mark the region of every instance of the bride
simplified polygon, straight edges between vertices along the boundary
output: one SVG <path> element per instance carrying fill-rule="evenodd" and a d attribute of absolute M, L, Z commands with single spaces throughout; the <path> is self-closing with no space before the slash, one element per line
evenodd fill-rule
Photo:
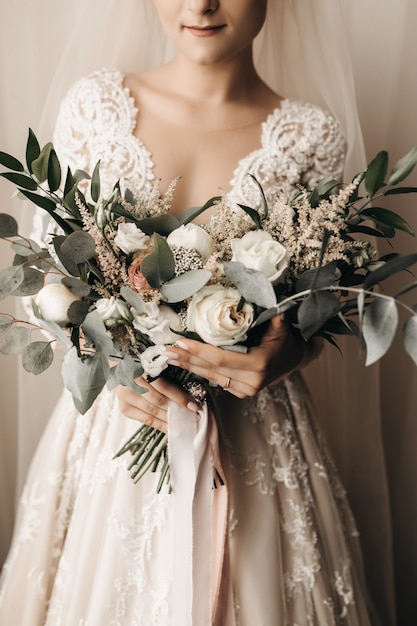
<path fill-rule="evenodd" d="M 207 532 L 218 540 L 207 554 L 204 532 L 193 528 L 201 571 L 192 571 L 183 554 L 177 515 L 176 494 L 156 493 L 157 476 L 148 473 L 136 486 L 130 482 L 124 458 L 113 460 L 115 452 L 137 427 L 136 420 L 167 430 L 167 411 L 173 402 L 194 417 L 199 408 L 185 391 L 162 380 L 139 382 L 149 391 L 141 396 L 124 387 L 103 392 L 87 415 L 78 415 L 64 392 L 36 453 L 22 498 L 12 547 L 4 570 L 0 600 L 0 620 L 23 626 L 200 626 L 355 625 L 379 624 L 367 594 L 356 527 L 344 492 L 316 424 L 311 403 L 299 370 L 316 357 L 322 346 L 302 343 L 281 318 L 274 318 L 259 345 L 243 355 L 184 339 L 169 351 L 170 361 L 214 383 L 211 395 L 224 450 L 222 456 L 227 481 L 213 500 L 228 495 L 224 520 L 214 506 Z M 177 52 L 172 61 L 140 73 L 100 68 L 77 81 L 61 104 L 54 140 L 58 155 L 73 167 L 88 170 L 100 159 L 104 188 L 109 189 L 119 177 L 127 177 L 141 193 L 149 193 L 158 178 L 163 192 L 180 175 L 172 203 L 173 214 L 200 204 L 221 190 L 233 201 L 253 205 L 260 199 L 249 175 L 254 173 L 271 199 L 279 189 L 291 194 L 299 184 L 311 185 L 328 176 L 341 176 L 346 157 L 351 166 L 355 158 L 355 119 L 341 106 L 339 122 L 335 100 L 332 112 L 294 97 L 290 86 L 303 79 L 308 93 L 308 76 L 290 76 L 285 61 L 296 75 L 299 51 L 294 45 L 292 58 L 271 56 L 269 48 L 256 53 L 283 78 L 279 93 L 265 83 L 253 61 L 259 33 L 273 27 L 269 41 L 287 29 L 287 37 L 294 36 L 297 19 L 306 19 L 320 2 L 274 0 L 152 0 L 161 24 Z M 148 24 L 136 22 L 138 29 L 154 28 L 153 13 L 148 5 Z M 203 213 L 199 220 L 210 220 L 210 213 Z M 319 89 L 310 76 L 312 91 Z"/>

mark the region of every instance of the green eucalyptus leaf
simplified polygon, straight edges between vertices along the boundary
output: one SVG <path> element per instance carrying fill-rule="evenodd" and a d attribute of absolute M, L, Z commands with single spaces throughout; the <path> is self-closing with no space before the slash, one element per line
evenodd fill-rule
<path fill-rule="evenodd" d="M 391 188 L 386 190 L 383 194 L 384 196 L 397 195 L 413 193 L 417 193 L 417 187 L 397 187 L 395 188 Z"/>
<path fill-rule="evenodd" d="M 388 168 L 388 153 L 385 151 L 380 151 L 369 164 L 366 172 L 364 181 L 368 196 L 372 198 L 375 194 L 384 184 L 384 183 Z"/>
<path fill-rule="evenodd" d="M 328 199 L 330 196 L 332 191 L 338 187 L 339 187 L 340 183 L 334 179 L 330 178 L 322 181 L 313 189 L 310 198 L 310 205 L 315 209 L 323 199 Z"/>
<path fill-rule="evenodd" d="M 307 341 L 319 332 L 326 322 L 338 314 L 340 310 L 340 305 L 339 301 L 335 295 L 327 291 L 314 291 L 307 296 L 301 303 L 298 310 L 298 322 L 302 336 Z"/>
<path fill-rule="evenodd" d="M 82 325 L 82 329 L 86 337 L 94 346 L 96 352 L 104 355 L 107 357 L 111 356 L 114 350 L 113 342 L 109 335 L 105 325 L 99 314 L 95 310 L 88 313 Z"/>
<path fill-rule="evenodd" d="M 48 180 L 49 161 L 51 152 L 53 149 L 53 144 L 49 141 L 42 149 L 39 155 L 32 163 L 32 170 L 40 184 Z"/>
<path fill-rule="evenodd" d="M 247 206 L 238 203 L 238 205 L 253 221 L 258 229 L 262 229 L 262 224 L 261 217 L 258 211 L 257 210 Z"/>
<path fill-rule="evenodd" d="M 266 219 L 268 217 L 269 209 L 266 197 L 262 186 L 257 179 L 253 174 L 249 174 L 249 175 L 253 180 L 257 186 L 260 192 L 262 200 L 263 212 L 263 214 L 262 219 Z"/>
<path fill-rule="evenodd" d="M 333 261 L 319 268 L 316 268 L 303 272 L 298 279 L 296 286 L 296 292 L 298 293 L 310 289 L 314 283 L 316 288 L 330 287 L 335 284 L 336 280 L 337 261 Z"/>
<path fill-rule="evenodd" d="M 136 292 L 132 289 L 126 286 L 121 286 L 120 293 L 124 300 L 139 313 L 144 312 L 144 302 L 141 296 Z"/>
<path fill-rule="evenodd" d="M 0 300 L 2 300 L 13 293 L 19 286 L 23 282 L 24 278 L 24 272 L 22 266 L 14 266 L 10 267 L 7 267 L 1 270 L 0 271 Z"/>
<path fill-rule="evenodd" d="M 205 204 L 200 207 L 194 207 L 183 212 L 178 216 L 178 220 L 181 225 L 185 225 L 193 221 L 197 217 L 208 209 L 217 204 L 223 199 L 222 196 L 214 196 L 208 200 Z"/>
<path fill-rule="evenodd" d="M 23 271 L 24 275 L 23 280 L 14 291 L 13 294 L 15 296 L 24 297 L 28 296 L 33 295 L 39 292 L 44 285 L 44 280 L 45 276 L 43 272 L 41 272 L 34 268 L 28 267 L 23 267 Z"/>
<path fill-rule="evenodd" d="M 38 187 L 37 182 L 27 175 L 13 172 L 7 172 L 3 173 L 0 173 L 0 175 L 14 184 L 26 190 L 35 191 Z"/>
<path fill-rule="evenodd" d="M 378 223 L 382 223 L 392 228 L 403 231 L 411 235 L 415 234 L 413 230 L 410 226 L 401 216 L 394 212 L 385 208 L 375 207 L 362 210 L 360 215 L 364 215 L 372 219 L 376 219 Z"/>
<path fill-rule="evenodd" d="M 4 354 L 17 354 L 21 353 L 30 341 L 30 332 L 28 328 L 22 326 L 18 326 L 14 325 L 16 326 L 11 327 L 4 337 L 0 341 L 0 352 Z"/>
<path fill-rule="evenodd" d="M 410 151 L 395 164 L 391 171 L 389 179 L 387 184 L 391 186 L 403 181 L 413 170 L 417 163 L 417 147 L 413 147 Z"/>
<path fill-rule="evenodd" d="M 87 261 L 95 256 L 95 243 L 93 238 L 86 231 L 76 231 L 67 236 L 61 244 L 61 253 L 68 259 L 77 265 Z"/>
<path fill-rule="evenodd" d="M 73 228 L 68 224 L 66 220 L 61 217 L 56 211 L 56 203 L 47 197 L 24 190 L 21 189 L 20 191 L 24 197 L 28 199 L 36 205 L 48 212 L 51 216 L 57 223 L 65 233 L 69 233 L 73 232 Z"/>
<path fill-rule="evenodd" d="M 211 272 L 203 269 L 191 270 L 164 283 L 160 288 L 160 292 L 169 303 L 175 303 L 183 301 L 190 297 L 207 283 L 211 277 Z"/>
<path fill-rule="evenodd" d="M 165 282 L 169 280 L 174 276 L 175 268 L 175 261 L 171 250 L 163 237 L 155 233 L 153 237 L 154 245 L 154 250 L 143 259 L 141 266 L 142 274 L 153 288 L 158 288 Z"/>
<path fill-rule="evenodd" d="M 20 263 L 19 257 L 23 257 L 21 262 L 25 262 L 37 259 L 37 255 L 34 255 L 34 251 L 33 242 L 28 243 L 27 239 L 20 238 L 15 240 L 11 246 L 11 248 L 18 258 L 12 263 L 15 265 Z M 37 251 L 41 250 L 37 245 Z"/>
<path fill-rule="evenodd" d="M 406 255 L 399 255 L 389 260 L 381 267 L 370 272 L 369 273 L 364 281 L 363 285 L 364 289 L 368 289 L 377 284 L 383 281 L 392 275 L 398 272 L 406 269 L 417 262 L 417 253 L 413 253 Z"/>
<path fill-rule="evenodd" d="M 110 370 L 110 376 L 107 385 L 109 389 L 114 389 L 116 386 L 121 385 L 125 386 L 131 389 L 136 393 L 140 394 L 144 393 L 148 390 L 140 386 L 134 381 L 143 374 L 143 369 L 140 363 L 135 360 L 132 356 L 126 355 L 119 363 Z"/>
<path fill-rule="evenodd" d="M 26 145 L 26 161 L 28 169 L 31 174 L 33 173 L 32 163 L 39 157 L 41 149 L 38 141 L 33 131 L 29 128 L 27 144 Z"/>
<path fill-rule="evenodd" d="M 91 291 L 91 287 L 83 281 L 74 277 L 64 277 L 62 280 L 62 284 L 68 288 L 73 293 L 81 298 L 89 295 Z"/>
<path fill-rule="evenodd" d="M 48 167 L 48 172 L 47 177 L 49 190 L 54 193 L 59 187 L 61 182 L 61 178 L 62 174 L 59 160 L 54 149 L 51 149 L 49 158 Z"/>
<path fill-rule="evenodd" d="M 414 315 L 407 320 L 403 327 L 403 338 L 404 346 L 406 351 L 410 356 L 417 366 L 417 315 Z"/>
<path fill-rule="evenodd" d="M 69 390 L 72 395 L 73 401 L 76 408 L 81 414 L 85 414 L 87 410 L 91 407 L 106 383 L 109 373 L 109 366 L 107 358 L 102 354 L 95 354 L 82 359 L 78 357 L 76 348 L 74 347 L 67 352 L 63 360 L 62 369 L 62 374 L 65 387 Z"/>
<path fill-rule="evenodd" d="M 39 308 L 36 303 L 36 301 L 32 298 L 32 309 L 35 316 L 37 320 L 39 327 L 51 334 L 56 340 L 58 340 L 65 349 L 70 349 L 73 345 L 71 340 L 68 336 L 64 329 L 56 323 L 43 319 L 40 313 Z"/>
<path fill-rule="evenodd" d="M 0 164 L 17 172 L 21 172 L 24 171 L 24 167 L 22 163 L 17 159 L 11 155 L 7 153 L 3 152 L 0 151 Z"/>
<path fill-rule="evenodd" d="M 63 196 L 64 194 L 64 201 L 66 196 L 70 193 L 73 188 L 76 187 L 76 183 L 72 174 L 71 170 L 68 166 L 67 169 L 64 186 L 64 191 Z"/>
<path fill-rule="evenodd" d="M 10 215 L 1 212 L 0 217 L 0 238 L 4 238 L 13 237 L 18 234 L 18 225 L 16 220 Z"/>
<path fill-rule="evenodd" d="M 98 161 L 94 168 L 92 175 L 90 187 L 90 194 L 93 201 L 97 202 L 100 196 L 101 185 L 100 182 L 100 161 Z"/>
<path fill-rule="evenodd" d="M 363 315 L 362 327 L 362 331 L 367 350 L 366 365 L 371 365 L 380 359 L 388 350 L 393 340 L 398 323 L 398 315 L 397 304 L 393 298 L 382 298 L 378 297 L 367 307 Z"/>
<path fill-rule="evenodd" d="M 13 320 L 9 317 L 5 315 L 0 315 L 0 334 L 2 334 L 8 330 L 11 326 L 13 324 Z"/>
<path fill-rule="evenodd" d="M 27 372 L 37 375 L 46 370 L 53 362 L 54 354 L 49 342 L 39 341 L 31 343 L 25 347 L 22 353 L 22 365 Z"/>
<path fill-rule="evenodd" d="M 139 220 L 135 220 L 135 222 L 140 229 L 147 235 L 151 235 L 156 232 L 161 235 L 165 236 L 169 235 L 172 231 L 176 229 L 180 226 L 179 222 L 177 218 L 169 214 L 164 214 L 156 217 L 143 219 Z M 128 213 L 128 217 L 132 220 L 132 216 Z M 117 214 L 117 210 L 113 211 Z"/>
<path fill-rule="evenodd" d="M 53 245 L 57 256 L 63 267 L 74 277 L 78 277 L 80 274 L 79 269 L 76 263 L 71 259 L 66 256 L 62 251 L 62 246 L 66 239 L 66 236 L 62 235 L 58 235 L 53 238 Z"/>
<path fill-rule="evenodd" d="M 274 306 L 264 311 L 259 315 L 254 323 L 251 328 L 255 328 L 268 321 L 274 317 L 278 314 L 281 314 L 281 310 L 276 306 Z M 295 304 L 294 302 L 293 305 Z"/>
<path fill-rule="evenodd" d="M 71 303 L 69 307 L 67 312 L 69 323 L 77 326 L 81 325 L 84 321 L 88 313 L 90 307 L 90 303 L 86 301 L 80 300 Z"/>
<path fill-rule="evenodd" d="M 274 289 L 269 279 L 262 272 L 246 268 L 243 263 L 237 262 L 226 262 L 223 266 L 224 272 L 227 277 L 236 287 L 245 300 L 263 308 L 268 309 L 276 306 L 277 302 Z"/>

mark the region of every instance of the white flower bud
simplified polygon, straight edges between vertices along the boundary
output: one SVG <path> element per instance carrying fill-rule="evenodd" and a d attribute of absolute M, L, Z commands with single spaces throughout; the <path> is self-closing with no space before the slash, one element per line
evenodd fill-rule
<path fill-rule="evenodd" d="M 67 325 L 69 321 L 68 316 L 68 309 L 72 303 L 81 299 L 77 296 L 61 283 L 51 283 L 43 287 L 36 296 L 36 303 L 43 318 L 48 321 L 54 322 L 62 326 Z"/>

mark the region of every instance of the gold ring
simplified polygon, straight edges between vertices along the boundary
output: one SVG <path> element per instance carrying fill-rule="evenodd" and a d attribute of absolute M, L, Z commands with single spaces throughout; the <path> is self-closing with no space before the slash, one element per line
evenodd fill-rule
<path fill-rule="evenodd" d="M 229 388 L 231 382 L 231 378 L 229 376 L 226 381 L 226 383 L 224 387 L 222 388 L 225 389 Z"/>

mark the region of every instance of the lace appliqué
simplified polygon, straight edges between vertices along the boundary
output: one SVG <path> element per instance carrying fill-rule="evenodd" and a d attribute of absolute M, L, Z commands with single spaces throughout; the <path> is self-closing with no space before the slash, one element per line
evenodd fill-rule
<path fill-rule="evenodd" d="M 252 174 L 262 186 L 267 196 L 271 197 L 279 192 L 291 195 L 300 183 L 310 187 L 331 174 L 336 178 L 342 174 L 346 145 L 339 126 L 330 115 L 315 105 L 291 99 L 284 99 L 279 107 L 272 112 L 262 125 L 261 141 L 262 147 L 252 152 L 239 162 L 231 182 L 232 188 L 230 196 L 233 201 L 250 205 L 259 203 L 260 199 L 259 190 L 256 184 L 248 175 Z"/>
<path fill-rule="evenodd" d="M 149 152 L 141 141 L 133 135 L 138 111 L 128 89 L 123 85 L 124 76 L 119 70 L 100 70 L 78 81 L 69 92 L 61 106 L 54 135 L 54 144 L 60 159 L 71 166 L 91 172 L 96 163 L 100 160 L 100 172 L 104 195 L 110 192 L 118 178 L 134 179 L 136 190 L 149 193 L 154 180 L 153 165 Z"/>

